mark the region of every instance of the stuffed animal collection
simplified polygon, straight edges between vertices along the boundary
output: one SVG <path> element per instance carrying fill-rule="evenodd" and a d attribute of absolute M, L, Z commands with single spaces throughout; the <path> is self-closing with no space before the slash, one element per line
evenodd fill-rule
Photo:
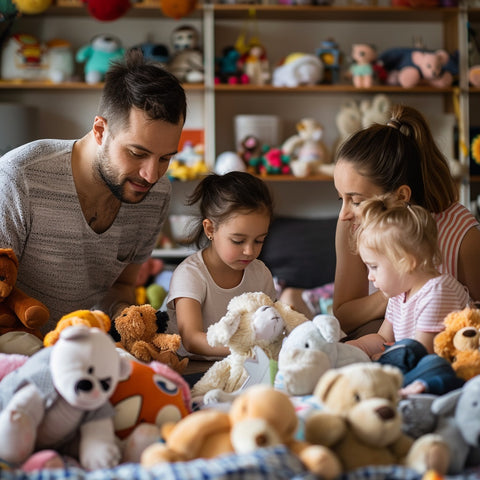
<path fill-rule="evenodd" d="M 175 424 L 166 424 L 162 430 L 166 442 L 153 444 L 145 450 L 141 458 L 142 466 L 152 467 L 159 463 L 185 461 L 197 458 L 213 458 L 226 453 L 245 453 L 266 446 L 282 444 L 287 446 L 299 457 L 309 470 L 327 480 L 332 480 L 340 474 L 341 470 L 339 462 L 329 449 L 318 445 L 312 445 L 294 439 L 298 421 L 294 407 L 287 395 L 268 386 L 256 385 L 249 388 L 233 401 L 228 412 L 210 409 L 194 412 Z"/>

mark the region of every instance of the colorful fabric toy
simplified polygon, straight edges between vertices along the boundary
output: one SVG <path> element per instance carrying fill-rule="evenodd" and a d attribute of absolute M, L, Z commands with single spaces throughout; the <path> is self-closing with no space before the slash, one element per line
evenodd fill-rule
<path fill-rule="evenodd" d="M 148 364 L 134 360 L 130 360 L 131 366 L 131 372 L 128 378 L 119 382 L 109 401 L 115 408 L 114 426 L 116 435 L 122 439 L 126 439 L 134 430 L 138 426 L 143 423 L 155 424 L 159 428 L 167 422 L 177 422 L 192 411 L 191 404 L 190 390 L 185 380 L 176 372 L 163 363 L 157 362 L 152 362 Z"/>
<path fill-rule="evenodd" d="M 62 331 L 59 339 L 54 346 L 40 350 L 27 360 L 24 364 L 7 375 L 0 381 L 0 438 L 9 440 L 0 442 L 0 458 L 13 465 L 19 465 L 26 461 L 33 452 L 40 449 L 53 449 L 58 451 L 72 442 L 78 442 L 78 458 L 82 467 L 88 469 L 108 468 L 117 465 L 120 459 L 120 450 L 116 443 L 113 425 L 113 408 L 108 401 L 118 382 L 129 375 L 131 367 L 129 361 L 119 355 L 111 337 L 99 329 L 82 326 L 72 326 Z"/>

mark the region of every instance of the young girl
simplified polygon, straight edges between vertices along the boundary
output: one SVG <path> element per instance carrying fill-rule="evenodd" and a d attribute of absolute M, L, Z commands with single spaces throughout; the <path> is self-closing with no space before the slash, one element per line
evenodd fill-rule
<path fill-rule="evenodd" d="M 191 240 L 200 250 L 184 260 L 175 270 L 172 276 L 167 301 L 167 308 L 170 320 L 168 331 L 180 333 L 182 345 L 178 353 L 192 358 L 209 360 L 229 355 L 228 347 L 212 347 L 207 343 L 206 332 L 209 326 L 218 321 L 226 314 L 229 301 L 234 297 L 246 292 L 262 291 L 276 301 L 276 295 L 272 275 L 266 266 L 258 259 L 273 216 L 273 203 L 269 190 L 263 181 L 245 172 L 231 172 L 224 175 L 210 174 L 200 182 L 188 200 L 188 206 L 199 202 L 200 212 L 199 224 Z"/>
<path fill-rule="evenodd" d="M 378 332 L 366 335 L 347 342 L 361 348 L 373 359 L 377 359 L 383 351 L 385 345 L 404 339 L 415 339 L 423 345 L 428 353 L 433 353 L 433 341 L 436 334 L 444 329 L 443 320 L 450 312 L 463 309 L 471 302 L 467 289 L 448 273 L 440 274 L 437 268 L 440 263 L 441 256 L 438 248 L 436 223 L 432 215 L 422 207 L 397 200 L 392 196 L 379 196 L 362 202 L 358 223 L 354 236 L 356 243 L 356 251 L 368 269 L 368 278 L 382 293 L 388 300 L 385 317 Z"/>
<path fill-rule="evenodd" d="M 377 331 L 385 314 L 386 300 L 382 293 L 370 288 L 366 267 L 358 255 L 351 252 L 351 237 L 355 228 L 358 209 L 362 202 L 374 195 L 391 194 L 404 201 L 424 207 L 433 214 L 437 224 L 439 245 L 442 255 L 442 264 L 438 266 L 441 273 L 449 273 L 466 286 L 473 300 L 480 301 L 480 233 L 478 222 L 468 209 L 458 202 L 458 188 L 451 175 L 447 161 L 435 143 L 428 125 L 419 111 L 411 107 L 397 105 L 392 108 L 390 120 L 385 125 L 375 124 L 354 134 L 343 143 L 337 152 L 334 174 L 335 187 L 342 203 L 336 233 L 336 267 L 333 306 L 333 312 L 350 338 L 356 338 L 364 333 Z M 291 289 L 283 291 L 280 300 L 302 311 L 307 308 L 301 297 L 301 290 Z"/>

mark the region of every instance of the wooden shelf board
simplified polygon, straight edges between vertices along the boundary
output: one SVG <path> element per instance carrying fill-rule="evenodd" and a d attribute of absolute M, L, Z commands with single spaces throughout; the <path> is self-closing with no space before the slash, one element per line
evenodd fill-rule
<path fill-rule="evenodd" d="M 99 83 L 89 84 L 81 81 L 56 83 L 48 81 L 40 81 L 20 80 L 16 81 L 0 80 L 0 90 L 102 90 L 103 86 L 103 83 Z M 192 84 L 184 83 L 183 86 L 186 91 L 203 91 L 205 88 L 204 84 Z"/>
<path fill-rule="evenodd" d="M 276 87 L 272 85 L 253 85 L 249 84 L 243 85 L 216 84 L 214 88 L 217 93 L 249 93 L 253 92 L 266 93 L 310 93 L 314 92 L 323 93 L 374 93 L 407 94 L 452 94 L 454 91 L 454 87 L 438 88 L 427 86 L 419 86 L 412 88 L 404 88 L 400 86 L 381 85 L 377 85 L 370 88 L 359 88 L 355 87 L 351 84 L 317 85 L 293 87 Z"/>

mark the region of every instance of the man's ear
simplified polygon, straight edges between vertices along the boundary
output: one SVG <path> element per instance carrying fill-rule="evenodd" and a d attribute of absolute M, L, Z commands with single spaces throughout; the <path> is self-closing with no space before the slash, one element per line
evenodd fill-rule
<path fill-rule="evenodd" d="M 101 145 L 105 137 L 105 135 L 107 127 L 107 120 L 103 117 L 99 116 L 95 116 L 94 122 L 93 125 L 93 131 L 94 137 L 98 145 Z"/>
<path fill-rule="evenodd" d="M 406 185 L 402 185 L 397 189 L 396 194 L 397 198 L 402 201 L 409 202 L 410 202 L 411 198 L 411 189 L 408 185 L 404 184 Z"/>

